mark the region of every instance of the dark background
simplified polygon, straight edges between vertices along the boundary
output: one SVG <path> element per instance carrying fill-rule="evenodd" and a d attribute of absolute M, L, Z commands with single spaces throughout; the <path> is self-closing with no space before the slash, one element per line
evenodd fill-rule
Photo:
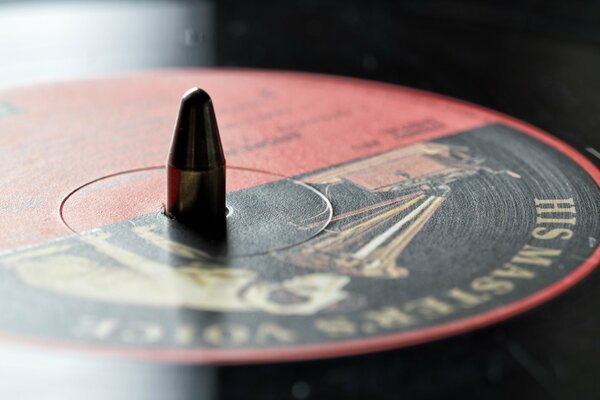
<path fill-rule="evenodd" d="M 0 87 L 112 74 L 151 68 L 203 66 L 227 66 L 286 69 L 345 75 L 396 83 L 446 94 L 510 114 L 570 141 L 593 159 L 600 144 L 600 3 L 591 1 L 316 1 L 112 1 L 0 1 Z M 429 345 L 359 357 L 296 364 L 235 367 L 196 367 L 121 363 L 55 355 L 17 355 L 1 367 L 3 382 L 0 387 L 11 398 L 21 398 L 31 392 L 47 398 L 175 399 L 252 398 L 270 399 L 357 398 L 503 398 L 600 399 L 600 317 L 598 313 L 600 277 L 597 273 L 561 297 L 536 310 L 496 326 Z"/>

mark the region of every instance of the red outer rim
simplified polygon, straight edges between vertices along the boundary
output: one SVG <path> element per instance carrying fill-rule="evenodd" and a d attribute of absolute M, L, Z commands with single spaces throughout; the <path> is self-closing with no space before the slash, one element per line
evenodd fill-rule
<path fill-rule="evenodd" d="M 292 346 L 270 349 L 233 349 L 229 350 L 195 349 L 170 350 L 166 349 L 107 347 L 71 343 L 0 333 L 0 338 L 23 344 L 33 344 L 55 349 L 78 350 L 94 354 L 131 358 L 149 361 L 200 364 L 240 364 L 302 361 L 355 355 L 410 346 L 448 337 L 488 326 L 529 310 L 553 298 L 578 283 L 600 264 L 600 246 L 586 260 L 566 276 L 543 289 L 517 301 L 477 315 L 419 330 L 364 339 L 357 339 L 325 344 Z M 587 158 L 567 144 L 545 132 L 517 119 L 475 104 L 445 96 L 407 87 L 358 79 L 318 74 L 232 68 L 209 68 L 202 71 L 241 71 L 259 74 L 275 74 L 317 80 L 352 82 L 394 90 L 401 88 L 405 91 L 471 108 L 495 117 L 497 120 L 541 141 L 567 156 L 585 170 L 600 187 L 600 170 Z M 198 71 L 198 69 L 190 69 L 186 71 Z"/>

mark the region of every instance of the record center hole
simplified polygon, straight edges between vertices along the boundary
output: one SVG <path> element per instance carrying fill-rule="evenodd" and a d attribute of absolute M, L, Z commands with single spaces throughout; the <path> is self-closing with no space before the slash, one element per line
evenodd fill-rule
<path fill-rule="evenodd" d="M 166 210 L 166 206 L 163 204 L 161 208 L 161 214 L 162 214 L 168 218 L 171 219 L 175 219 L 173 218 L 167 214 Z M 225 217 L 229 217 L 233 212 L 233 208 L 226 206 L 225 209 Z"/>

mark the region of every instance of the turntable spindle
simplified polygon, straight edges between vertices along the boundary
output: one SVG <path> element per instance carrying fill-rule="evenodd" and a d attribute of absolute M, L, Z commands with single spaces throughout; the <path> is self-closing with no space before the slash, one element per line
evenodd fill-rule
<path fill-rule="evenodd" d="M 166 214 L 202 234 L 211 238 L 221 238 L 225 231 L 226 206 L 225 201 L 225 160 L 211 97 L 203 89 L 194 88 L 186 92 L 182 99 L 167 161 L 167 197 Z"/>

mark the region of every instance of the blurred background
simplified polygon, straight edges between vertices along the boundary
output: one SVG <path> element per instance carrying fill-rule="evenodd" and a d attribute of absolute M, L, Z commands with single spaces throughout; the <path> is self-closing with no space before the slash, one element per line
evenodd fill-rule
<path fill-rule="evenodd" d="M 0 0 L 0 87 L 113 74 L 142 69 L 177 67 L 218 66 L 287 69 L 344 75 L 396 83 L 438 92 L 470 101 L 516 116 L 555 134 L 597 147 L 600 133 L 600 1 L 449 1 L 434 0 L 364 1 L 336 0 L 242 1 L 229 0 L 209 1 L 26 1 Z"/>

